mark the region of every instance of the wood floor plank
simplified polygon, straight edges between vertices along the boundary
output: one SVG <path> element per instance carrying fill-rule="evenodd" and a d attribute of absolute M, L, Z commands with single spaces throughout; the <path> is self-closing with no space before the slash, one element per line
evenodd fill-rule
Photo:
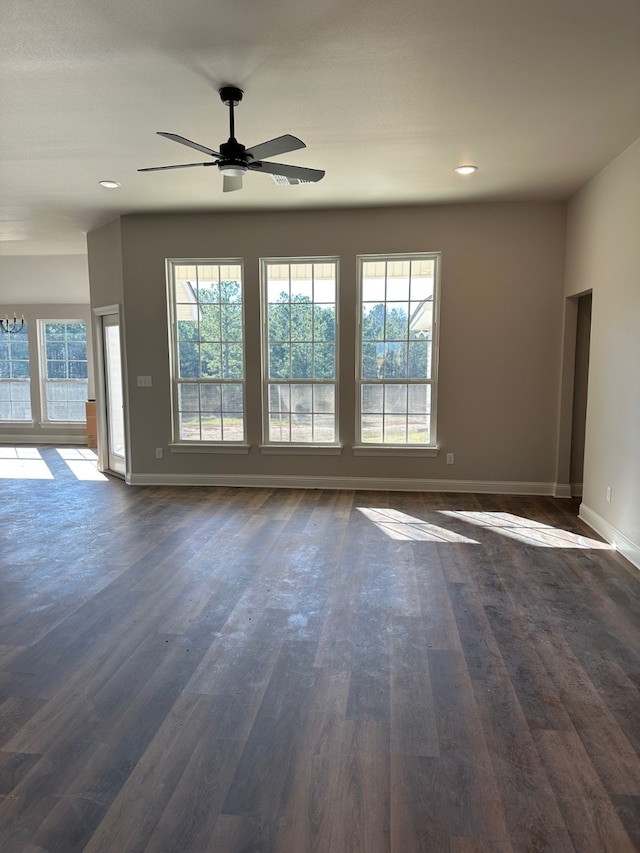
<path fill-rule="evenodd" d="M 200 763 L 204 759 L 210 763 L 209 776 L 223 786 L 222 797 L 230 780 L 222 772 L 223 766 L 220 749 L 211 750 L 214 742 L 210 739 L 218 703 L 218 698 L 193 694 L 183 694 L 175 704 L 115 798 L 104 818 L 92 834 L 85 848 L 86 853 L 104 850 L 145 850 L 155 836 L 169 838 L 172 821 L 175 817 L 176 801 L 180 803 L 182 841 L 187 827 L 193 836 L 197 819 L 211 807 L 215 785 L 210 784 L 204 791 L 202 777 L 196 785 L 192 763 Z M 185 779 L 189 780 L 189 801 L 185 796 Z M 208 749 L 200 750 L 206 736 Z M 229 742 L 219 741 L 225 750 Z M 194 792 L 201 792 L 202 799 L 198 799 Z M 146 805 L 142 813 L 139 806 L 142 802 Z M 235 752 L 239 755 L 239 745 L 235 744 Z"/>
<path fill-rule="evenodd" d="M 439 757 L 439 743 L 435 709 L 427 653 L 428 647 L 423 620 L 415 617 L 404 617 L 394 614 L 392 623 L 391 646 L 390 722 L 391 752 L 415 756 Z"/>
<path fill-rule="evenodd" d="M 0 801 L 6 797 L 12 798 L 12 793 L 19 783 L 29 771 L 40 759 L 41 755 L 33 753 L 0 752 Z"/>
<path fill-rule="evenodd" d="M 486 609 L 481 598 L 476 596 L 474 587 L 469 583 L 456 583 L 448 584 L 448 590 L 452 611 L 455 615 L 455 621 L 460 644 L 468 670 L 470 678 L 474 680 L 491 682 L 496 676 L 508 678 L 508 672 L 497 641 L 489 623 Z"/>
<path fill-rule="evenodd" d="M 511 842 L 515 851 L 549 850 L 555 853 L 573 853 L 574 847 L 565 824 L 549 779 L 541 762 L 532 736 L 509 680 L 496 677 L 492 682 L 482 681 L 475 684 L 476 700 L 480 714 Z"/>
<path fill-rule="evenodd" d="M 274 667 L 270 680 L 223 807 L 224 814 L 257 815 L 268 820 L 276 820 L 284 807 L 294 784 L 292 772 L 307 710 L 307 702 L 319 675 L 312 665 L 315 652 L 315 644 L 295 641 L 284 644 Z"/>
<path fill-rule="evenodd" d="M 8 645 L 0 646 L 0 671 L 9 669 L 14 659 L 25 651 L 25 646 L 16 644 L 14 645 Z M 3 589 L 3 591 L 3 597 L 5 594 Z"/>
<path fill-rule="evenodd" d="M 295 776 L 301 783 L 294 788 L 283 810 L 274 849 L 280 853 L 292 850 L 325 851 L 340 850 L 387 851 L 389 842 L 389 782 L 388 749 L 389 730 L 386 724 L 344 720 L 347 694 L 347 682 L 342 672 L 334 682 L 328 672 L 317 683 L 315 710 L 309 717 L 296 758 Z M 329 697 L 326 703 L 320 703 L 321 690 Z"/>
<path fill-rule="evenodd" d="M 350 684 L 347 715 L 349 720 L 388 722 L 390 718 L 390 642 L 391 614 L 383 608 L 373 607 L 361 601 L 360 608 L 354 616 L 355 635 L 350 674 Z"/>
<path fill-rule="evenodd" d="M 640 767 L 636 752 L 623 733 L 606 701 L 589 678 L 580 660 L 557 628 L 547 626 L 545 630 L 537 633 L 532 639 L 540 656 L 556 685 L 561 700 L 605 788 L 612 794 L 640 796 Z"/>
<path fill-rule="evenodd" d="M 474 684 L 471 679 L 463 655 L 456 652 L 429 649 L 428 656 L 438 735 L 439 759 L 436 769 L 445 793 L 444 804 L 447 810 L 447 820 L 450 836 L 468 837 L 505 842 L 509 837 L 498 780 L 477 706 Z"/>
<path fill-rule="evenodd" d="M 20 775 L 16 785 L 0 802 L 0 849 L 17 853 L 29 843 L 34 843 L 34 836 L 56 806 L 60 797 L 90 758 L 92 747 L 81 740 L 69 738 L 59 740 L 56 745 L 32 763 L 26 773 Z"/>
<path fill-rule="evenodd" d="M 571 720 L 563 706 L 556 688 L 539 659 L 521 620 L 511 608 L 498 608 L 488 605 L 485 610 L 492 632 L 498 644 L 502 658 L 505 663 L 513 686 L 529 728 L 536 728 L 548 730 L 572 730 Z"/>
<path fill-rule="evenodd" d="M 610 798 L 624 826 L 629 837 L 635 845 L 635 850 L 640 850 L 640 796 L 615 795 L 611 795 Z"/>
<path fill-rule="evenodd" d="M 90 652 L 83 666 L 79 666 L 56 691 L 50 700 L 41 707 L 5 745 L 6 750 L 38 752 L 45 751 L 63 737 L 71 725 L 77 737 L 92 741 L 103 742 L 104 733 L 109 731 L 111 723 L 131 702 L 131 687 L 144 684 L 167 653 L 168 641 L 149 634 L 144 627 L 138 631 L 133 629 L 129 637 L 131 642 L 107 646 L 90 647 Z M 48 674 L 42 677 L 48 683 Z"/>
<path fill-rule="evenodd" d="M 349 674 L 343 671 L 326 670 L 320 670 L 309 700 L 308 709 L 296 752 L 293 775 L 297 782 L 291 793 L 280 819 L 276 843 L 276 849 L 284 851 L 298 849 L 313 851 L 331 850 L 331 829 L 339 821 L 352 819 L 350 815 L 343 813 L 344 801 L 339 800 L 336 782 L 336 769 L 343 764 L 345 757 L 343 752 L 346 712 L 349 689 Z"/>
<path fill-rule="evenodd" d="M 227 741 L 218 739 L 216 723 L 213 716 L 210 730 L 204 732 L 175 788 L 145 849 L 162 853 L 181 853 L 186 850 L 193 851 L 211 851 L 231 849 L 216 841 L 220 818 L 227 817 L 221 814 L 223 803 L 228 792 L 230 782 L 239 762 L 244 745 L 242 741 Z M 250 845 L 256 842 L 255 836 L 248 839 Z M 217 697 L 212 700 L 215 705 L 219 701 Z"/>
<path fill-rule="evenodd" d="M 104 805 L 87 798 L 59 798 L 54 807 L 44 820 L 33 837 L 33 843 L 37 849 L 53 853 L 65 853 L 70 849 L 83 849 L 95 826 L 105 812 Z"/>
<path fill-rule="evenodd" d="M 0 704 L 0 748 L 12 738 L 14 734 L 24 726 L 25 719 L 30 719 L 45 703 L 47 700 L 21 697 L 11 697 Z"/>
<path fill-rule="evenodd" d="M 210 840 L 210 851 L 220 850 L 229 853 L 270 853 L 274 848 L 275 829 L 270 822 L 261 818 L 221 814 L 218 819 Z M 155 848 L 158 852 L 164 848 Z"/>
<path fill-rule="evenodd" d="M 347 535 L 347 528 L 341 524 L 333 541 L 334 555 L 334 567 L 339 567 L 337 571 L 328 570 L 328 577 L 332 580 L 328 587 L 323 616 L 323 620 L 314 665 L 320 668 L 328 667 L 347 671 L 351 669 L 354 647 L 353 617 L 358 607 L 361 591 L 363 558 L 358 535 Z M 364 522 L 355 510 L 353 520 L 358 528 Z M 352 522 L 349 522 L 349 532 L 352 528 Z"/>
<path fill-rule="evenodd" d="M 342 728 L 342 745 L 335 754 L 342 755 L 342 762 L 334 761 L 331 772 L 336 781 L 331 783 L 334 804 L 340 804 L 338 820 L 331 817 L 331 844 L 329 849 L 362 851 L 362 853 L 385 853 L 389 848 L 390 833 L 389 816 L 389 733 L 387 725 L 374 722 L 358 722 L 346 722 Z"/>
<path fill-rule="evenodd" d="M 391 768 L 390 789 L 391 793 L 390 848 L 395 851 L 414 851 L 418 853 L 429 853 L 434 850 L 450 853 L 452 849 L 451 840 L 450 815 L 446 800 L 447 788 L 442 778 L 440 761 L 436 758 L 393 754 L 391 758 Z"/>
<path fill-rule="evenodd" d="M 105 818 L 92 836 L 88 849 L 122 849 L 129 845 L 136 849 L 143 849 L 161 817 L 184 770 L 194 751 L 209 717 L 212 702 L 211 698 L 190 694 L 182 694 L 173 706 L 112 803 Z M 139 804 L 143 799 L 145 803 L 144 813 L 140 813 Z"/>
<path fill-rule="evenodd" d="M 449 546 L 437 544 L 433 550 L 422 548 L 416 553 L 416 573 L 422 616 L 425 625 L 427 645 L 429 649 L 460 651 L 461 646 L 454 612 L 452 608 L 447 585 L 451 578 L 460 576 L 454 567 L 460 546 L 456 544 Z"/>
<path fill-rule="evenodd" d="M 254 612 L 236 606 L 231 612 L 223 627 L 223 631 L 218 632 L 199 663 L 185 688 L 187 692 L 214 695 L 236 695 L 240 704 L 248 696 L 258 696 L 261 700 L 284 641 L 284 636 L 289 614 L 285 611 L 270 609 Z M 236 676 L 240 671 L 244 675 L 241 680 Z"/>
<path fill-rule="evenodd" d="M 587 853 L 633 853 L 634 845 L 596 773 L 576 733 L 569 731 L 539 731 L 535 733 L 537 747 L 555 792 L 566 825 L 576 850 Z"/>
<path fill-rule="evenodd" d="M 451 844 L 451 849 L 452 853 L 512 853 L 513 849 L 510 843 L 506 842 L 501 842 L 485 841 L 474 839 L 459 837 L 453 837 Z"/>
<path fill-rule="evenodd" d="M 325 753 L 312 755 L 309 771 L 312 780 L 306 820 L 302 820 L 295 835 L 284 830 L 272 848 L 279 853 L 300 849 L 315 851 L 357 851 L 361 853 L 385 853 L 389 850 L 390 832 L 388 804 L 389 800 L 388 725 L 379 723 L 347 720 L 338 725 L 333 732 L 331 748 Z M 313 845 L 305 848 L 304 843 Z"/>

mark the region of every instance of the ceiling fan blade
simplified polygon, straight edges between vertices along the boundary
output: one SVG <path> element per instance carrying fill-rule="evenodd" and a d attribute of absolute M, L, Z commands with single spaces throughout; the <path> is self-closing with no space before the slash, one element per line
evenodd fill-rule
<path fill-rule="evenodd" d="M 254 161 L 274 156 L 307 147 L 306 144 L 296 137 L 289 134 L 285 134 L 247 149 L 246 153 L 252 156 Z"/>
<path fill-rule="evenodd" d="M 316 182 L 322 179 L 325 175 L 325 171 L 311 168 L 268 162 L 258 161 L 249 163 L 248 168 L 253 171 L 261 171 L 270 174 L 283 176 L 291 178 L 296 178 L 302 181 Z"/>
<path fill-rule="evenodd" d="M 163 137 L 187 146 L 202 152 L 218 158 L 222 156 L 219 152 L 176 134 L 163 132 L 157 132 L 157 134 Z"/>
<path fill-rule="evenodd" d="M 223 175 L 223 192 L 229 192 L 238 190 L 242 189 L 243 185 L 243 180 L 242 176 Z"/>
<path fill-rule="evenodd" d="M 138 169 L 137 171 L 142 172 L 176 169 L 184 168 L 217 165 L 213 162 L 204 162 L 202 163 L 194 163 L 186 164 L 172 165 L 157 167 L 150 167 Z"/>

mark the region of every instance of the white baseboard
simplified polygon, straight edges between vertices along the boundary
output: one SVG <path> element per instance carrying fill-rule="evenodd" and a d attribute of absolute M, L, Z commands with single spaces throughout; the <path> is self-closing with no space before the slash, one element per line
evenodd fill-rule
<path fill-rule="evenodd" d="M 330 489 L 353 490 L 448 492 L 524 495 L 554 495 L 555 487 L 554 483 L 507 481 L 467 481 L 420 479 L 341 477 L 304 477 L 269 475 L 155 474 L 132 474 L 127 477 L 127 483 L 131 485 L 209 486 L 252 487 L 307 489 Z"/>
<path fill-rule="evenodd" d="M 572 498 L 572 488 L 570 484 L 556 483 L 554 487 L 553 495 L 557 498 Z"/>
<path fill-rule="evenodd" d="M 582 503 L 579 512 L 579 517 L 589 526 L 609 543 L 613 545 L 620 554 L 621 554 L 635 566 L 640 570 L 640 544 L 634 542 L 590 508 L 586 504 Z"/>
<path fill-rule="evenodd" d="M 6 446 L 21 445 L 29 445 L 34 447 L 50 445 L 60 445 L 87 446 L 86 434 L 54 434 L 48 433 L 35 435 L 31 434 L 14 434 L 10 435 L 4 434 L 0 435 L 0 444 Z"/>

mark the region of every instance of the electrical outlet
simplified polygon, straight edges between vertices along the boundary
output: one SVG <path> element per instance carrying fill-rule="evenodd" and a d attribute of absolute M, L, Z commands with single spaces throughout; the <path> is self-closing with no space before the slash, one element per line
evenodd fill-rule
<path fill-rule="evenodd" d="M 446 464 L 450 465 L 454 464 L 454 453 L 447 453 L 446 458 Z"/>
<path fill-rule="evenodd" d="M 158 447 L 155 451 L 155 455 L 156 459 L 162 459 L 163 457 L 163 449 L 162 447 Z"/>
<path fill-rule="evenodd" d="M 609 486 L 607 486 L 606 491 L 606 502 L 610 502 L 612 498 L 612 488 Z"/>

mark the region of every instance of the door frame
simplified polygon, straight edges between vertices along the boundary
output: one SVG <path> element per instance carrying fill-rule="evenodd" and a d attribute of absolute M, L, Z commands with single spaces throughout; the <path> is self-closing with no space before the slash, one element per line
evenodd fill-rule
<path fill-rule="evenodd" d="M 119 303 L 93 308 L 93 324 L 94 360 L 96 375 L 95 379 L 98 467 L 100 471 L 107 472 L 123 478 L 128 482 L 130 473 L 130 438 L 128 424 L 128 391 L 125 352 L 122 345 L 123 337 L 123 323 L 122 310 Z M 120 332 L 120 340 L 123 396 L 123 410 L 125 453 L 125 473 L 112 471 L 109 466 L 109 453 L 106 392 L 106 373 L 104 348 L 105 342 L 103 327 L 103 317 L 110 315 L 117 315 Z"/>

